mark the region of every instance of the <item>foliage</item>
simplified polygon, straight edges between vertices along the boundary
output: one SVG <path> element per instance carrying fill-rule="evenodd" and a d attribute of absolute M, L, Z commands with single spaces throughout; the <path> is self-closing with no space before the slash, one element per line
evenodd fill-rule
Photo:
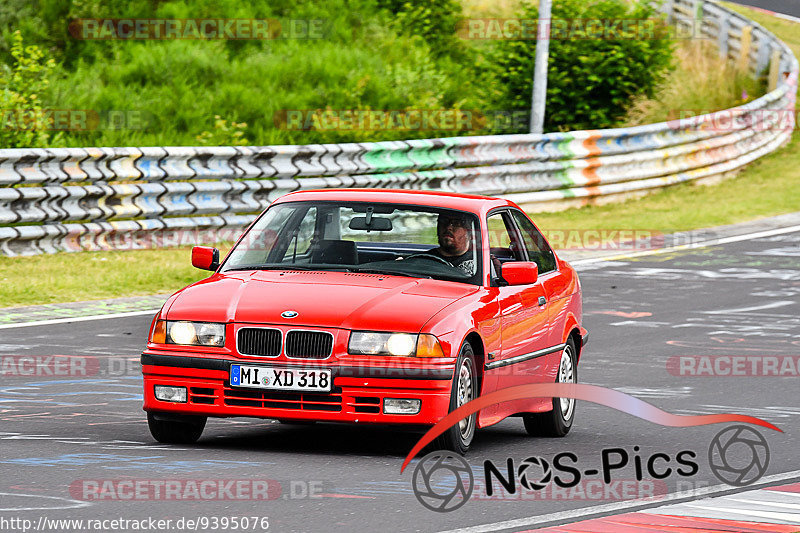
<path fill-rule="evenodd" d="M 579 33 L 575 39 L 551 39 L 548 76 L 546 131 L 601 128 L 614 126 L 624 116 L 632 98 L 638 95 L 650 96 L 671 67 L 673 42 L 655 32 L 655 38 L 610 39 L 604 38 L 581 38 Z M 497 103 L 499 108 L 511 110 L 530 108 L 534 59 L 537 41 L 533 39 L 511 39 L 499 42 L 496 59 L 498 84 L 503 89 Z M 583 0 L 559 0 L 553 4 L 552 19 L 570 21 L 606 21 L 629 20 L 642 21 L 657 18 L 656 10 L 644 1 L 621 2 L 617 0 L 598 0 L 588 3 Z M 521 19 L 538 20 L 538 8 L 527 4 L 518 15 Z"/>
<path fill-rule="evenodd" d="M 17 31 L 12 34 L 12 44 L 10 50 L 12 61 L 11 65 L 0 65 L 0 147 L 6 148 L 51 146 L 61 141 L 61 133 L 52 134 L 52 116 L 43 106 L 43 98 L 49 87 L 50 79 L 56 67 L 54 59 L 44 59 L 44 53 L 36 45 L 24 46 L 21 33 Z"/>
<path fill-rule="evenodd" d="M 198 144 L 204 146 L 245 146 L 249 144 L 248 140 L 244 137 L 247 124 L 233 122 L 229 123 L 218 115 L 214 116 L 214 128 L 211 132 L 205 131 L 196 137 Z"/>

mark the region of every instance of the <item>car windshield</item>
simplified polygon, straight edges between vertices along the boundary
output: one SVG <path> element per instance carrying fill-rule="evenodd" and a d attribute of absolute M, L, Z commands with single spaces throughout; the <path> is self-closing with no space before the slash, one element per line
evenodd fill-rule
<path fill-rule="evenodd" d="M 388 203 L 299 201 L 274 204 L 260 217 L 229 255 L 221 271 L 268 269 L 333 270 L 429 278 L 476 284 L 481 280 L 479 220 L 476 215 L 462 211 L 439 208 Z"/>

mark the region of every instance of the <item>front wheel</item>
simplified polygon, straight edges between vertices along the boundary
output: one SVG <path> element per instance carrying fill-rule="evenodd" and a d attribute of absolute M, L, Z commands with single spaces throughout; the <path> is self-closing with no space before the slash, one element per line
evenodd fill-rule
<path fill-rule="evenodd" d="M 196 442 L 201 436 L 208 418 L 201 416 L 177 415 L 161 415 L 148 412 L 147 416 L 148 424 L 151 434 L 155 440 L 161 443 L 176 444 L 191 444 Z"/>
<path fill-rule="evenodd" d="M 524 425 L 529 435 L 544 437 L 564 437 L 570 431 L 574 418 L 576 401 L 572 398 L 553 398 L 553 407 L 552 411 L 541 413 L 532 413 L 523 415 Z M 570 338 L 562 351 L 556 378 L 556 383 L 577 383 L 577 365 L 575 343 Z"/>
<path fill-rule="evenodd" d="M 451 393 L 449 412 L 453 411 L 477 397 L 478 393 L 478 384 L 474 353 L 471 345 L 465 342 L 460 350 L 455 372 Z M 436 439 L 435 444 L 438 448 L 454 451 L 460 454 L 466 454 L 475 434 L 477 414 L 474 413 L 448 429 Z"/>

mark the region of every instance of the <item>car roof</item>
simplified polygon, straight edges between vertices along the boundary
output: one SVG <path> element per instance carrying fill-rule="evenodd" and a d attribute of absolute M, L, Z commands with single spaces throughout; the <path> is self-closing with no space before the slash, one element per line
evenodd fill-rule
<path fill-rule="evenodd" d="M 513 206 L 518 207 L 513 202 L 504 199 L 491 197 L 448 192 L 416 190 L 370 189 L 348 188 L 350 189 L 327 189 L 298 191 L 287 194 L 279 198 L 276 203 L 292 201 L 350 201 L 373 202 L 388 202 L 412 205 L 417 205 L 455 209 L 481 214 L 497 207 Z"/>

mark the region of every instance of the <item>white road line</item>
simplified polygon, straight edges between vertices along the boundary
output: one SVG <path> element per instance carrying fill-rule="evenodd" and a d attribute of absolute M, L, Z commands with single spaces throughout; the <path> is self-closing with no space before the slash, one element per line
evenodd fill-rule
<path fill-rule="evenodd" d="M 767 304 L 742 308 L 710 311 L 702 312 L 705 314 L 731 314 L 749 312 L 777 308 L 795 304 L 795 301 L 775 301 Z M 785 316 L 791 316 L 790 314 Z"/>
<path fill-rule="evenodd" d="M 0 492 L 0 496 L 7 496 L 23 498 L 32 498 L 52 500 L 56 500 L 64 502 L 68 502 L 68 505 L 41 507 L 18 507 L 0 508 L 1 512 L 12 511 L 52 510 L 59 510 L 80 508 L 90 506 L 90 502 L 75 500 L 61 497 L 32 494 L 21 494 Z"/>
<path fill-rule="evenodd" d="M 797 523 L 800 519 L 800 513 L 796 512 L 762 511 L 751 507 L 744 509 L 738 507 L 718 505 L 686 504 L 682 512 L 687 514 L 681 515 L 689 517 L 700 511 L 713 512 L 722 514 L 726 516 L 737 515 L 742 515 L 748 517 L 765 519 L 771 522 L 788 523 Z M 674 507 L 664 511 L 664 514 L 676 512 Z"/>
<path fill-rule="evenodd" d="M 441 533 L 485 533 L 567 520 L 584 518 L 588 516 L 600 514 L 617 514 L 622 511 L 627 511 L 648 506 L 677 500 L 692 499 L 726 492 L 736 488 L 726 484 L 718 485 L 669 494 L 664 496 L 656 496 L 589 507 L 492 523 L 446 531 Z M 800 469 L 789 472 L 762 477 L 758 483 L 758 487 L 743 487 L 741 492 L 763 488 L 762 485 L 793 479 L 800 478 Z"/>
<path fill-rule="evenodd" d="M 85 316 L 43 320 L 0 325 L 0 329 L 7 329 L 46 325 L 67 323 L 74 322 L 81 322 L 106 319 L 121 318 L 146 315 L 155 315 L 160 309 L 152 309 L 150 310 L 136 311 L 130 312 L 99 315 L 91 315 Z"/>
<path fill-rule="evenodd" d="M 610 261 L 620 260 L 669 252 L 721 245 L 730 243 L 739 242 L 800 231 L 800 225 L 796 225 L 789 227 L 776 229 L 728 237 L 695 243 L 661 248 L 597 258 L 570 261 L 570 264 L 574 266 Z"/>

